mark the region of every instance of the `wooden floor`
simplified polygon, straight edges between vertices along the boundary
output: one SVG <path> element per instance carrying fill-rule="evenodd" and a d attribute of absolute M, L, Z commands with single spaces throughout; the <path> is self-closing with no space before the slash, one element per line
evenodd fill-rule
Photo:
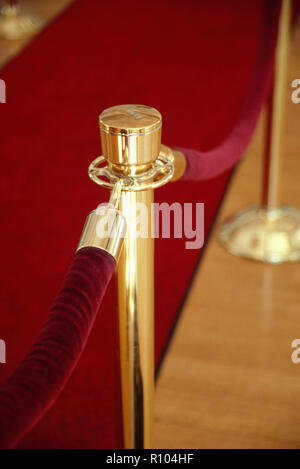
<path fill-rule="evenodd" d="M 291 362 L 291 342 L 296 338 L 300 338 L 300 263 L 270 266 L 236 258 L 224 251 L 213 235 L 197 275 L 159 378 L 156 396 L 155 431 L 157 448 L 300 448 L 300 366 Z M 262 118 L 254 138 L 245 158 L 236 173 L 218 221 L 242 208 L 259 202 L 262 161 L 263 121 Z M 289 88 L 287 94 L 287 119 L 283 176 L 283 202 L 300 207 L 300 106 L 291 102 Z M 31 6 L 31 10 L 48 19 L 61 10 L 71 0 L 23 0 L 22 4 Z M 289 82 L 300 77 L 300 21 L 292 37 Z M 0 63 L 4 63 L 23 46 L 23 42 L 13 43 L 0 40 Z"/>
<path fill-rule="evenodd" d="M 163 448 L 300 448 L 300 366 L 291 362 L 291 341 L 300 337 L 300 263 L 271 266 L 237 258 L 227 253 L 218 243 L 214 234 L 201 264 L 168 354 L 158 383 L 156 401 L 156 446 Z M 263 125 L 262 118 L 255 136 L 244 160 L 236 172 L 219 218 L 219 222 L 239 209 L 259 202 L 261 189 Z M 287 118 L 283 175 L 283 202 L 300 208 L 300 104 L 293 104 L 290 98 L 291 90 L 287 89 Z M 296 78 L 300 78 L 300 21 L 292 38 L 289 77 L 289 83 Z"/>

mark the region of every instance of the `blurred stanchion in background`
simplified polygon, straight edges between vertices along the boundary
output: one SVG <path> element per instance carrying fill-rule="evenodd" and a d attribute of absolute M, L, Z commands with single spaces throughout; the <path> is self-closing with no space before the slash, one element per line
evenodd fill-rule
<path fill-rule="evenodd" d="M 246 208 L 229 219 L 222 224 L 219 231 L 219 239 L 226 249 L 231 253 L 238 256 L 275 264 L 290 261 L 300 260 L 300 211 L 293 207 L 280 205 L 280 194 L 282 147 L 283 140 L 288 58 L 290 21 L 291 17 L 291 0 L 282 0 L 277 49 L 274 67 L 274 76 L 272 89 L 267 111 L 266 153 L 265 158 L 262 203 L 258 206 Z"/>
<path fill-rule="evenodd" d="M 1 8 L 0 13 L 0 36 L 5 39 L 10 40 L 14 40 L 23 39 L 29 36 L 33 35 L 38 32 L 41 26 L 41 22 L 39 18 L 27 12 L 23 12 L 20 6 L 18 1 L 14 0 L 10 0 L 6 5 Z"/>

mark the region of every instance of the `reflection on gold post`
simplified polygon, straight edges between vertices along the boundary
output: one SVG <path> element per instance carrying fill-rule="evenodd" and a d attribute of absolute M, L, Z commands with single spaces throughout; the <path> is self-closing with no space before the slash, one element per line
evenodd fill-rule
<path fill-rule="evenodd" d="M 268 119 L 267 124 L 265 170 L 264 175 L 262 205 L 246 209 L 237 214 L 222 225 L 219 232 L 219 239 L 226 249 L 234 255 L 270 263 L 277 263 L 300 260 L 300 211 L 295 208 L 286 206 L 280 206 L 280 191 L 282 144 L 284 128 L 284 122 L 287 76 L 287 70 L 289 43 L 289 32 L 291 9 L 291 0 L 282 0 L 278 40 L 275 62 L 273 87 L 267 112 Z"/>
<path fill-rule="evenodd" d="M 120 208 L 127 221 L 128 230 L 117 269 L 118 285 L 121 364 L 124 437 L 125 448 L 153 448 L 153 409 L 154 387 L 154 241 L 151 237 L 145 238 L 137 237 L 136 231 L 137 225 L 136 220 L 137 204 L 144 203 L 151 215 L 151 205 L 153 201 L 153 190 L 135 192 L 128 191 L 122 193 Z M 150 216 L 147 221 L 150 228 Z"/>
<path fill-rule="evenodd" d="M 18 0 L 10 0 L 6 5 L 1 8 L 0 13 L 0 36 L 5 39 L 10 40 L 14 40 L 23 39 L 36 33 L 37 33 L 41 26 L 41 21 L 35 16 L 28 13 L 22 12 Z"/>
<path fill-rule="evenodd" d="M 127 220 L 127 231 L 117 269 L 119 308 L 120 351 L 124 440 L 125 449 L 153 448 L 153 409 L 154 387 L 154 241 L 151 235 L 153 190 L 171 180 L 174 174 L 174 156 L 161 152 L 161 128 L 162 122 L 160 113 L 155 109 L 139 105 L 121 105 L 105 110 L 100 116 L 100 127 L 103 156 L 98 158 L 90 165 L 89 172 L 91 178 L 97 183 L 105 187 L 111 188 L 119 181 L 122 189 L 119 204 L 119 209 Z M 140 233 L 142 217 L 144 231 Z M 107 161 L 107 166 L 100 165 Z M 109 181 L 102 180 L 103 176 Z"/>

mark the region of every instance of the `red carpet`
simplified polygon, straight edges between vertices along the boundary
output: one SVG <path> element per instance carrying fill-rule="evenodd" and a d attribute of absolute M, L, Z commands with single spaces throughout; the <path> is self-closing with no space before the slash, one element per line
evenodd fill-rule
<path fill-rule="evenodd" d="M 255 59 L 262 13 L 262 1 L 216 0 L 210 2 L 186 1 L 131 1 L 129 7 L 120 1 L 102 2 L 94 0 L 79 0 L 33 41 L 19 57 L 11 62 L 0 74 L 7 87 L 7 104 L 1 106 L 1 212 L 2 218 L 1 249 L 1 303 L 0 336 L 7 344 L 7 364 L 0 366 L 1 380 L 9 375 L 25 354 L 37 335 L 49 311 L 73 255 L 87 214 L 101 202 L 108 199 L 108 192 L 98 187 L 87 178 L 87 166 L 100 152 L 97 121 L 100 111 L 113 105 L 125 103 L 139 103 L 156 107 L 163 115 L 163 142 L 170 145 L 206 150 L 219 144 L 231 130 L 240 111 Z M 116 331 L 116 290 L 111 284 L 84 353 L 69 383 L 51 410 L 20 444 L 24 448 L 107 448 L 120 446 L 119 431 L 117 336 Z M 199 251 L 184 250 L 185 239 L 159 239 L 156 243 L 156 360 L 158 364 L 199 256 Z M 156 191 L 156 201 L 205 202 L 205 233 L 209 231 L 229 178 L 228 173 L 217 178 L 199 183 L 177 182 Z"/>

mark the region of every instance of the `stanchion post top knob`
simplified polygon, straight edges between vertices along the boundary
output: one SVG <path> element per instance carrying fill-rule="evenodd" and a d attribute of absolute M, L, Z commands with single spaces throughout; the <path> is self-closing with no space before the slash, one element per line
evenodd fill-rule
<path fill-rule="evenodd" d="M 99 121 L 103 155 L 110 164 L 122 167 L 127 166 L 136 166 L 143 170 L 152 167 L 160 152 L 162 119 L 161 114 L 154 108 L 142 105 L 119 105 L 107 109 L 102 112 L 99 117 Z"/>

